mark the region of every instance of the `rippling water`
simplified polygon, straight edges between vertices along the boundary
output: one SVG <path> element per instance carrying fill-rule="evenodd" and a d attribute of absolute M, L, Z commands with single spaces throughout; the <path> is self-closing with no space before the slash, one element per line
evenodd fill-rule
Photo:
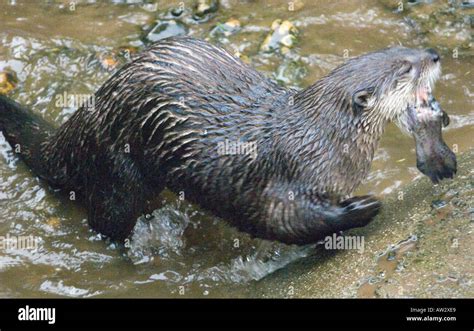
<path fill-rule="evenodd" d="M 350 56 L 400 43 L 414 47 L 436 46 L 443 55 L 443 75 L 438 83 L 436 97 L 451 116 L 451 124 L 444 133 L 446 142 L 460 152 L 474 146 L 473 73 L 472 41 L 468 28 L 448 16 L 444 24 L 437 24 L 435 36 L 417 32 L 420 27 L 412 25 L 405 15 L 398 14 L 383 1 L 295 1 L 296 11 L 288 11 L 288 1 L 222 1 L 217 13 L 201 20 L 193 19 L 193 2 L 184 2 L 184 13 L 178 18 L 170 16 L 169 9 L 179 7 L 179 2 L 158 1 L 156 6 L 139 1 L 113 1 L 97 3 L 93 1 L 78 1 L 73 11 L 67 1 L 52 2 L 4 1 L 0 3 L 0 71 L 9 70 L 17 73 L 19 84 L 10 96 L 38 111 L 48 120 L 61 124 L 74 112 L 75 107 L 57 107 L 57 95 L 93 93 L 127 58 L 124 51 L 132 54 L 145 46 L 159 24 L 169 34 L 184 32 L 220 44 L 232 51 L 245 55 L 244 59 L 269 76 L 291 87 L 305 87 L 343 61 L 346 51 Z M 10 147 L 0 135 L 0 236 L 34 236 L 37 240 L 37 249 L 0 248 L 0 296 L 111 296 L 167 297 L 172 296 L 252 297 L 252 286 L 271 272 L 311 253 L 314 247 L 295 247 L 253 239 L 167 192 L 159 209 L 140 218 L 128 247 L 115 247 L 88 228 L 83 208 L 59 197 L 30 173 L 26 166 L 14 157 Z M 421 176 L 415 167 L 414 145 L 410 138 L 402 135 L 395 126 L 389 126 L 377 154 L 369 177 L 359 191 L 383 195 L 397 190 L 404 184 Z M 296 46 L 285 54 L 260 52 L 260 47 L 275 18 L 290 19 L 299 31 Z M 218 24 L 225 22 L 236 17 L 241 25 L 238 31 L 229 35 L 212 32 Z M 411 13 L 423 16 L 431 8 L 421 5 L 410 9 Z M 454 47 L 459 47 L 462 56 L 456 59 L 451 56 Z M 464 9 L 457 9 L 464 16 Z"/>

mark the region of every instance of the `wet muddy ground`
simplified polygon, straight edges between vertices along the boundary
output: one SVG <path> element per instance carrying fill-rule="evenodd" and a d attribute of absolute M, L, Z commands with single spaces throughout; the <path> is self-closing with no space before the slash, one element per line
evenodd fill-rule
<path fill-rule="evenodd" d="M 357 193 L 373 193 L 387 198 L 385 212 L 371 226 L 356 233 L 366 236 L 364 253 L 322 251 L 313 247 L 291 247 L 250 238 L 169 193 L 163 194 L 164 206 L 138 222 L 130 248 L 117 247 L 103 240 L 87 226 L 85 211 L 71 202 L 60 199 L 31 173 L 13 154 L 11 148 L 0 134 L 0 236 L 32 236 L 38 240 L 37 249 L 0 248 L 0 296 L 16 297 L 71 296 L 143 297 L 352 296 L 472 296 L 472 159 L 460 164 L 458 180 L 432 188 L 415 167 L 414 141 L 390 125 L 381 143 L 368 178 Z M 443 73 L 434 94 L 451 118 L 451 125 L 443 131 L 447 144 L 459 154 L 474 147 L 473 25 L 474 9 L 466 2 L 439 3 L 419 2 L 377 1 L 221 1 L 217 7 L 212 0 L 198 5 L 198 1 L 24 1 L 2 0 L 0 4 L 0 91 L 41 113 L 47 120 L 61 124 L 74 112 L 77 104 L 62 102 L 72 96 L 73 101 L 92 94 L 112 73 L 150 43 L 170 35 L 189 34 L 223 46 L 281 84 L 297 88 L 306 87 L 349 57 L 399 43 L 411 47 L 434 47 L 442 54 Z M 405 200 L 395 201 L 405 191 Z"/>
<path fill-rule="evenodd" d="M 436 297 L 474 297 L 474 258 L 472 254 L 474 246 L 474 150 L 460 157 L 458 177 L 453 181 L 445 182 L 433 188 L 428 179 L 423 179 L 407 185 L 402 189 L 403 194 L 392 194 L 386 198 L 383 211 L 366 229 L 348 231 L 345 236 L 364 235 L 364 253 L 355 250 L 326 250 L 321 246 L 312 256 L 300 260 L 272 274 L 257 284 L 257 295 L 267 297 L 351 297 L 366 298 L 389 297 L 410 297 L 417 298 Z"/>

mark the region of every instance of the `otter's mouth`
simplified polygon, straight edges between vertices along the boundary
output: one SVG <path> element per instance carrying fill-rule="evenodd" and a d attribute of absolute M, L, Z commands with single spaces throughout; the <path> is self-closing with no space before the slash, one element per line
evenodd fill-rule
<path fill-rule="evenodd" d="M 446 127 L 449 123 L 449 117 L 432 95 L 432 89 L 428 84 L 417 89 L 415 93 L 415 104 L 407 106 L 408 118 L 407 123 L 408 129 L 414 137 L 416 145 L 417 167 L 420 171 L 431 179 L 434 184 L 445 178 L 452 178 L 457 170 L 455 154 L 451 151 L 442 138 L 442 126 Z"/>
<path fill-rule="evenodd" d="M 419 105 L 428 104 L 430 96 L 431 98 L 432 96 L 432 90 L 430 85 L 426 85 L 418 88 L 415 93 L 416 105 Z"/>

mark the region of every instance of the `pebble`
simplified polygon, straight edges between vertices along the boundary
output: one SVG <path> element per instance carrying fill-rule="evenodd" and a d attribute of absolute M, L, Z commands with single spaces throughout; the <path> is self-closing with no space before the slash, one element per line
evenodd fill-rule
<path fill-rule="evenodd" d="M 198 0 L 194 14 L 196 17 L 201 18 L 210 13 L 214 13 L 218 10 L 219 4 L 217 0 Z"/>
<path fill-rule="evenodd" d="M 187 27 L 181 22 L 177 20 L 168 20 L 166 21 L 158 21 L 156 25 L 152 27 L 148 33 L 145 38 L 145 42 L 151 43 L 168 37 L 187 34 Z"/>
<path fill-rule="evenodd" d="M 219 24 L 212 30 L 211 35 L 223 35 L 227 37 L 231 35 L 240 29 L 241 25 L 240 21 L 236 19 L 232 18 L 226 22 L 222 24 Z"/>
<path fill-rule="evenodd" d="M 446 206 L 447 205 L 446 201 L 442 200 L 433 200 L 431 204 L 431 207 L 436 209 L 440 209 Z"/>
<path fill-rule="evenodd" d="M 8 71 L 3 71 L 5 72 L 0 72 L 0 94 L 6 94 L 13 90 L 17 85 L 18 79 L 17 81 L 16 73 Z"/>
<path fill-rule="evenodd" d="M 296 44 L 297 37 L 298 31 L 291 21 L 278 19 L 273 22 L 271 27 L 272 31 L 268 34 L 260 48 L 264 52 L 271 52 L 279 49 L 283 52 L 286 52 Z"/>
<path fill-rule="evenodd" d="M 115 69 L 118 65 L 119 61 L 117 59 L 114 54 L 110 53 L 104 53 L 100 55 L 100 62 L 103 68 L 107 70 L 111 70 Z"/>

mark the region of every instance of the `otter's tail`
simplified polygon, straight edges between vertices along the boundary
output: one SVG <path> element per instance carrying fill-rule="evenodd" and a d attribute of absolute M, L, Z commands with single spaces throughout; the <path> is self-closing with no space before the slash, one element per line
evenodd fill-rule
<path fill-rule="evenodd" d="M 47 170 L 45 160 L 41 150 L 41 145 L 55 132 L 55 127 L 31 111 L 5 96 L 0 95 L 0 130 L 13 149 L 14 153 L 18 154 L 23 161 L 29 166 L 36 175 L 42 178 L 47 178 Z"/>

